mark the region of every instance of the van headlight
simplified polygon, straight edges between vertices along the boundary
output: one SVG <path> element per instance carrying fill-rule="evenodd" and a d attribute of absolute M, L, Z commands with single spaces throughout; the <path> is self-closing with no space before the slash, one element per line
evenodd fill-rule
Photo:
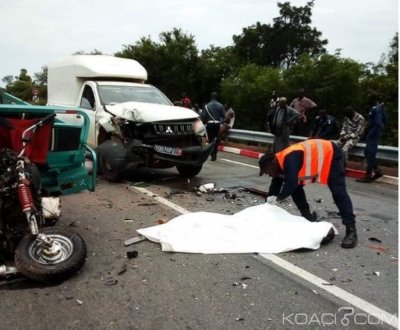
<path fill-rule="evenodd" d="M 207 136 L 206 128 L 200 119 L 197 119 L 193 124 L 193 131 L 195 135 L 200 137 Z"/>

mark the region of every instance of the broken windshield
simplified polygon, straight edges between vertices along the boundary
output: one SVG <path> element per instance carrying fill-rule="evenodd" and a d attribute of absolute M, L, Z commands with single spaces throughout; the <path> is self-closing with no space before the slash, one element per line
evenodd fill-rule
<path fill-rule="evenodd" d="M 154 87 L 149 85 L 138 86 L 108 85 L 99 85 L 98 87 L 100 98 L 103 104 L 107 105 L 128 102 L 139 102 L 155 104 L 168 105 L 172 105 L 171 101 L 162 93 Z"/>

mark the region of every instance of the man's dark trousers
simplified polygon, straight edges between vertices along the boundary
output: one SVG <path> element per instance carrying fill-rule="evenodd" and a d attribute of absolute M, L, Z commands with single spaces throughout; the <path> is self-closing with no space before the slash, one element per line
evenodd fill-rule
<path fill-rule="evenodd" d="M 206 124 L 206 128 L 209 142 L 211 143 L 215 138 L 216 140 L 216 144 L 215 142 L 214 148 L 211 152 L 211 155 L 212 159 L 216 159 L 217 153 L 218 152 L 219 138 L 220 122 L 213 122 L 211 121 Z"/>
<path fill-rule="evenodd" d="M 342 223 L 345 225 L 355 224 L 355 216 L 353 210 L 352 202 L 347 192 L 346 187 L 345 178 L 344 155 L 341 149 L 334 143 L 332 143 L 333 147 L 333 157 L 330 172 L 328 179 L 328 186 L 332 194 L 335 203 L 339 210 L 340 215 L 342 219 Z"/>

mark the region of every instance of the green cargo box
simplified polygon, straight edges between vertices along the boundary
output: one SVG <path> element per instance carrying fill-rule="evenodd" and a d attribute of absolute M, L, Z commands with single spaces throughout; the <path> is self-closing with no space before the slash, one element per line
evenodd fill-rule
<path fill-rule="evenodd" d="M 97 161 L 95 151 L 86 144 L 89 127 L 89 118 L 85 113 L 75 108 L 70 108 L 47 106 L 33 106 L 6 93 L 2 93 L 2 101 L 6 100 L 10 102 L 0 104 L 0 149 L 9 148 L 19 152 L 22 146 L 22 132 L 42 118 L 52 113 L 57 114 L 53 120 L 39 128 L 32 137 L 27 150 L 29 159 L 36 164 L 40 172 L 43 191 L 45 195 L 62 195 L 76 193 L 85 190 L 94 191 L 96 184 Z"/>

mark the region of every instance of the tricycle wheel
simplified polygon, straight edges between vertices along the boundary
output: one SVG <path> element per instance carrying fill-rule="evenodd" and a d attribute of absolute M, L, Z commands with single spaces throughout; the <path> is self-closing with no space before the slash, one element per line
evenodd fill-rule
<path fill-rule="evenodd" d="M 109 163 L 106 158 L 100 155 L 99 158 L 100 171 L 101 171 L 103 177 L 107 180 L 111 182 L 118 182 L 121 178 L 122 174 L 121 171 L 113 169 L 111 169 L 111 167 Z"/>
<path fill-rule="evenodd" d="M 198 166 L 178 166 L 176 167 L 181 176 L 186 177 L 193 177 L 200 173 L 200 172 L 202 169 L 202 165 Z"/>
<path fill-rule="evenodd" d="M 53 240 L 54 249 L 50 249 L 41 241 L 35 238 L 36 236 L 29 234 L 22 238 L 15 252 L 15 263 L 18 270 L 24 275 L 32 280 L 44 282 L 57 282 L 65 280 L 75 274 L 83 265 L 85 261 L 87 253 L 86 245 L 81 236 L 67 228 L 57 227 L 42 228 L 41 232 Z"/>

